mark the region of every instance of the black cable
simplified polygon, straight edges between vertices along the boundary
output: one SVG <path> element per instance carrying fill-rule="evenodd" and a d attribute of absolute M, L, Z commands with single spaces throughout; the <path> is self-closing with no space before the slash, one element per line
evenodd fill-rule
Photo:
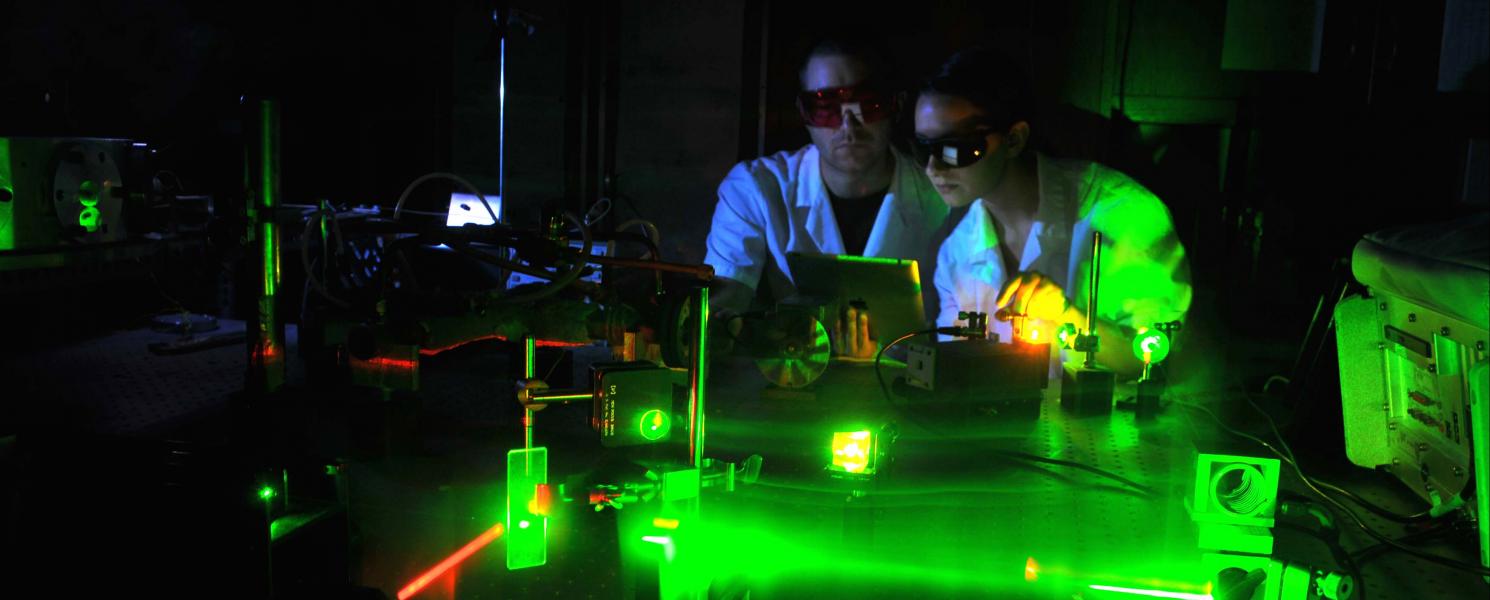
<path fill-rule="evenodd" d="M 587 264 L 584 257 L 590 256 L 593 240 L 589 228 L 577 217 L 567 210 L 562 216 L 576 226 L 582 237 L 582 246 L 573 267 L 548 284 L 535 291 L 502 298 L 501 303 L 514 304 L 528 303 L 547 298 L 556 294 L 577 280 L 586 268 Z"/>
<path fill-rule="evenodd" d="M 886 401 L 892 408 L 902 415 L 913 421 L 919 426 L 929 432 L 940 435 L 937 429 L 929 426 L 912 412 L 906 410 L 896 402 L 882 376 L 881 367 L 882 357 L 887 350 L 904 341 L 916 336 L 921 335 L 937 333 L 937 328 L 919 330 L 904 334 L 885 345 L 877 352 L 874 361 L 874 369 L 875 375 Z"/>
<path fill-rule="evenodd" d="M 1431 520 L 1433 516 L 1429 510 L 1407 515 L 1400 514 L 1375 504 L 1356 494 L 1338 486 L 1313 478 L 1313 483 L 1336 492 L 1380 517 L 1399 523 L 1413 523 Z M 1243 397 L 1252 409 L 1263 416 L 1282 448 L 1287 454 L 1287 458 L 1299 473 L 1300 477 L 1304 477 L 1301 469 L 1297 464 L 1297 458 L 1285 439 L 1272 416 L 1260 407 L 1250 396 Z"/>
<path fill-rule="evenodd" d="M 1070 467 L 1075 468 L 1113 480 L 1150 496 L 1157 496 L 1157 492 L 1152 488 L 1111 472 L 1087 464 L 1071 461 L 1046 457 L 1018 451 L 1006 450 L 995 450 L 996 454 L 1023 460 Z"/>
<path fill-rule="evenodd" d="M 1375 504 L 1353 492 L 1331 483 L 1315 478 L 1315 483 L 1340 495 L 1382 518 L 1401 524 L 1421 523 L 1430 521 L 1436 518 L 1430 510 L 1406 515 L 1400 514 Z"/>
<path fill-rule="evenodd" d="M 1453 522 L 1440 525 L 1405 535 L 1394 540 L 1401 544 L 1420 544 L 1435 540 L 1440 537 L 1452 537 L 1456 534 L 1461 534 L 1471 530 L 1461 529 L 1461 522 Z M 1391 552 L 1395 549 L 1386 544 L 1378 543 L 1352 553 L 1352 557 L 1360 563 L 1365 563 Z"/>
<path fill-rule="evenodd" d="M 1152 498 L 1158 495 L 1152 488 L 1103 469 L 1081 463 L 1010 450 L 994 450 L 995 453 L 1011 458 L 1040 463 L 1057 465 L 1080 469 L 1121 483 Z M 876 376 L 887 403 L 907 417 L 911 416 L 894 400 L 882 376 L 880 367 L 884 353 L 889 349 L 908 339 L 920 335 L 940 333 L 941 328 L 932 328 L 908 333 L 895 339 L 881 348 L 876 354 L 874 366 Z M 936 429 L 929 427 L 917 419 L 913 419 L 923 428 L 933 433 L 938 433 Z"/>
<path fill-rule="evenodd" d="M 1354 512 L 1330 495 L 1322 491 L 1313 481 L 1303 474 L 1297 463 L 1291 460 L 1284 453 L 1265 441 L 1227 426 L 1215 413 L 1202 406 L 1174 400 L 1174 403 L 1201 410 L 1209 415 L 1226 431 L 1256 442 L 1269 449 L 1294 468 L 1301 481 L 1321 498 L 1335 507 L 1348 517 L 1351 523 L 1370 537 L 1392 548 L 1420 559 L 1447 567 L 1482 575 L 1490 575 L 1490 569 L 1482 565 L 1460 561 L 1419 550 L 1399 543 L 1367 526 Z"/>
<path fill-rule="evenodd" d="M 1326 545 L 1339 568 L 1346 570 L 1355 580 L 1357 593 L 1352 600 L 1365 600 L 1366 587 L 1363 581 L 1360 563 L 1351 556 L 1340 544 L 1338 540 L 1338 530 L 1334 530 L 1335 535 L 1331 536 L 1322 531 L 1296 524 L 1278 520 L 1277 525 L 1283 528 L 1306 534 Z"/>
<path fill-rule="evenodd" d="M 1277 523 L 1285 528 L 1297 530 L 1317 538 L 1327 546 L 1338 566 L 1345 569 L 1354 577 L 1359 594 L 1354 600 L 1365 600 L 1365 587 L 1360 563 L 1340 544 L 1340 531 L 1336 525 L 1339 521 L 1338 515 L 1328 506 L 1320 504 L 1306 497 L 1289 494 L 1293 499 L 1285 502 L 1302 503 L 1315 507 L 1328 518 L 1322 519 L 1312 513 L 1320 523 L 1320 529 L 1307 528 L 1279 519 Z M 1286 512 L 1281 503 L 1280 511 Z"/>

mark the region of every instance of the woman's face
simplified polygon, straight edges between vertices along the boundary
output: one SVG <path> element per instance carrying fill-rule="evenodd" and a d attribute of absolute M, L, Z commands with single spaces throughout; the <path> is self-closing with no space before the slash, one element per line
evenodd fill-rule
<path fill-rule="evenodd" d="M 1003 183 L 1011 161 L 1022 151 L 1022 140 L 1012 139 L 1010 133 L 993 129 L 986 124 L 987 113 L 964 98 L 927 91 L 919 97 L 915 112 L 915 131 L 918 154 L 927 175 L 946 203 L 953 208 L 960 208 L 991 194 Z M 967 166 L 955 167 L 952 162 L 959 162 Z"/>

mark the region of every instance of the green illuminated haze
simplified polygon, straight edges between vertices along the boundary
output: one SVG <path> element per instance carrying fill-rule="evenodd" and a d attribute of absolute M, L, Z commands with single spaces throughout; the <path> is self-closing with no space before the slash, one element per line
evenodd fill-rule
<path fill-rule="evenodd" d="M 1092 183 L 1102 188 L 1091 195 L 1079 210 L 1081 216 L 1090 218 L 1093 228 L 1103 233 L 1104 244 L 1101 261 L 1098 315 L 1110 321 L 1127 324 L 1136 329 L 1183 318 L 1190 307 L 1193 293 L 1185 251 L 1179 240 L 1168 211 L 1162 202 L 1141 186 L 1125 177 L 1116 177 Z M 1068 278 L 1070 288 L 1066 295 L 1083 309 L 1088 296 L 1089 260 L 1082 260 Z M 1083 256 L 1090 257 L 1090 243 L 1084 245 Z"/>
<path fill-rule="evenodd" d="M 0 138 L 0 193 L 9 199 L 0 203 L 0 251 L 15 249 L 15 230 L 13 218 L 13 207 L 15 203 L 13 179 L 10 152 L 10 140 L 6 138 Z"/>

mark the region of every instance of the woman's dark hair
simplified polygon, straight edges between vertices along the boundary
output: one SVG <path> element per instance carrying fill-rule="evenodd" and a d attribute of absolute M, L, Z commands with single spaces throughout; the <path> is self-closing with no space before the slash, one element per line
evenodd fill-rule
<path fill-rule="evenodd" d="M 1033 121 L 1035 108 L 1029 76 L 1018 64 L 999 53 L 983 47 L 974 47 L 956 53 L 941 66 L 937 73 L 925 82 L 921 93 L 934 93 L 965 98 L 989 115 L 988 125 L 1003 130 L 1020 121 Z"/>

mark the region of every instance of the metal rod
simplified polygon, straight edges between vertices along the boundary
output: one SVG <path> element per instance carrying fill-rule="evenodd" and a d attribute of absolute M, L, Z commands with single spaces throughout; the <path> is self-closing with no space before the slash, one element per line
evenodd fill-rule
<path fill-rule="evenodd" d="M 689 430 L 690 437 L 689 446 L 689 466 L 701 468 L 703 460 L 705 433 L 705 394 L 707 379 L 707 350 L 708 344 L 707 333 L 709 317 L 709 290 L 707 286 L 700 286 L 697 292 L 697 316 L 698 329 L 693 341 L 692 356 L 693 360 L 690 373 Z"/>
<path fill-rule="evenodd" d="M 530 335 L 525 335 L 523 339 L 524 363 L 524 379 L 533 379 L 536 375 L 536 346 L 535 339 Z M 523 419 L 525 450 L 532 451 L 533 445 L 534 410 L 530 408 L 525 408 Z"/>
<path fill-rule="evenodd" d="M 533 392 L 528 398 L 529 403 L 542 404 L 561 404 L 571 402 L 575 402 L 592 400 L 595 395 L 591 392 L 585 391 L 563 390 L 548 390 Z"/>
<path fill-rule="evenodd" d="M 1098 231 L 1093 231 L 1093 245 L 1091 266 L 1090 270 L 1089 295 L 1087 306 L 1087 335 L 1095 335 L 1097 324 L 1098 292 L 1100 277 L 1100 263 L 1102 240 L 1102 234 Z M 1096 347 L 1086 351 L 1085 366 L 1089 368 L 1095 366 Z"/>
<path fill-rule="evenodd" d="M 584 259 L 589 263 L 608 266 L 649 270 L 678 273 L 689 275 L 703 281 L 711 281 L 715 275 L 712 267 L 707 265 L 692 265 L 659 261 L 597 256 L 591 256 Z"/>
<path fill-rule="evenodd" d="M 277 309 L 277 290 L 280 280 L 280 230 L 274 216 L 280 197 L 280 111 L 276 101 L 264 99 L 255 102 L 251 117 L 257 124 L 256 135 L 247 136 L 245 159 L 245 182 L 250 197 L 246 203 L 250 230 L 249 239 L 258 246 L 260 278 L 254 322 L 249 326 L 247 388 L 257 393 L 268 393 L 277 390 L 284 381 L 285 358 L 283 325 L 279 320 Z"/>

